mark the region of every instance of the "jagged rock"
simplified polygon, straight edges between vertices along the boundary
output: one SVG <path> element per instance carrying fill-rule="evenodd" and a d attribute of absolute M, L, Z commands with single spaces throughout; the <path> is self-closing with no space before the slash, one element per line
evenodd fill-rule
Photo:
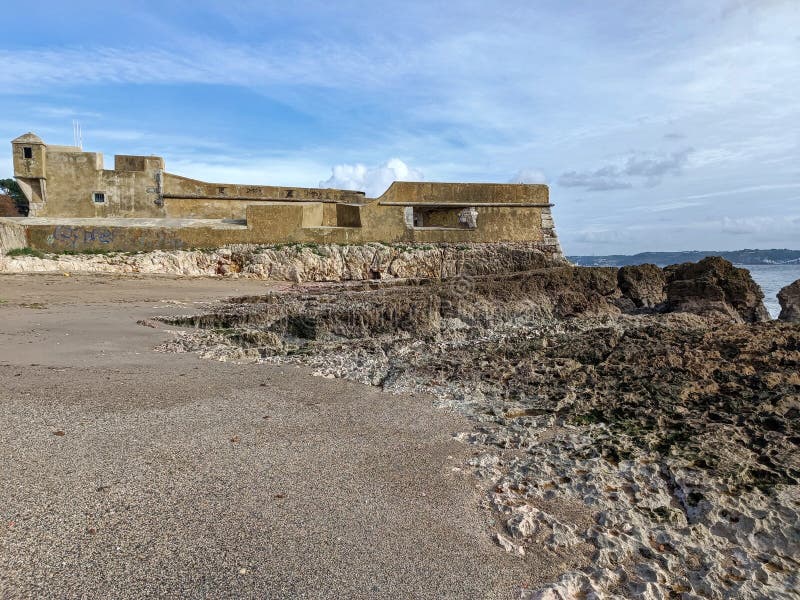
<path fill-rule="evenodd" d="M 564 575 L 559 582 L 544 587 L 534 591 L 524 590 L 520 596 L 521 600 L 566 600 L 570 599 L 593 600 L 599 600 L 602 596 L 593 591 L 591 581 L 583 573 L 569 572 Z"/>
<path fill-rule="evenodd" d="M 666 280 L 663 270 L 654 264 L 643 264 L 632 266 L 624 266 L 618 270 L 618 285 L 623 296 L 631 301 L 634 307 L 638 309 L 654 309 L 663 303 L 666 299 L 665 288 Z"/>
<path fill-rule="evenodd" d="M 556 267 L 529 274 L 522 274 L 505 282 L 506 288 L 493 286 L 490 281 L 478 291 L 483 294 L 492 287 L 498 288 L 490 294 L 499 299 L 506 299 L 516 292 L 524 294 L 533 305 L 558 317 L 564 318 L 587 314 L 620 314 L 616 304 L 620 296 L 615 268 L 596 267 L 592 268 L 574 267 Z"/>
<path fill-rule="evenodd" d="M 778 319 L 789 322 L 800 322 L 800 279 L 781 289 L 778 293 L 778 297 L 781 307 L 781 312 Z"/>
<path fill-rule="evenodd" d="M 665 272 L 667 283 L 666 293 L 668 310 L 674 312 L 686 312 L 723 317 L 733 321 L 750 323 L 771 320 L 763 302 L 764 294 L 746 269 L 734 267 L 732 263 L 719 257 L 708 257 L 696 263 L 686 263 L 665 267 Z"/>
<path fill-rule="evenodd" d="M 514 542 L 511 539 L 499 533 L 495 536 L 499 545 L 508 552 L 520 556 L 525 556 L 525 550 L 523 546 Z"/>
<path fill-rule="evenodd" d="M 162 350 L 195 350 L 207 358 L 305 365 L 318 375 L 342 377 L 396 391 L 423 391 L 474 419 L 476 427 L 455 437 L 477 447 L 467 465 L 484 485 L 484 500 L 505 526 L 493 536 L 498 544 L 518 557 L 559 556 L 562 562 L 552 584 L 521 591 L 522 598 L 646 598 L 685 597 L 788 598 L 787 590 L 797 589 L 796 558 L 800 553 L 800 393 L 800 349 L 796 325 L 774 321 L 753 324 L 731 323 L 736 300 L 754 293 L 747 277 L 728 265 L 714 263 L 696 269 L 673 267 L 687 286 L 700 282 L 714 289 L 720 304 L 704 315 L 681 312 L 622 314 L 617 306 L 622 296 L 617 269 L 557 267 L 508 275 L 408 282 L 404 285 L 334 285 L 292 290 L 265 296 L 232 299 L 204 315 L 164 318 L 164 322 L 186 326 Z M 694 296 L 691 308 L 708 310 L 708 298 Z M 659 277 L 650 269 L 645 281 Z"/>
<path fill-rule="evenodd" d="M 327 282 L 409 278 L 435 279 L 460 276 L 471 277 L 489 274 L 510 273 L 567 264 L 563 258 L 543 252 L 534 243 L 500 243 L 468 244 L 413 245 L 372 243 L 360 245 L 336 245 L 294 244 L 279 246 L 238 245 L 209 251 L 156 251 L 138 254 L 119 253 L 83 255 L 66 255 L 50 254 L 42 258 L 31 256 L 16 257 L 0 255 L 0 272 L 41 272 L 178 274 L 186 276 L 237 276 L 278 281 L 307 282 Z M 5 228 L 0 233 L 9 239 L 0 239 L 0 249 L 25 246 L 24 235 L 18 237 L 16 230 Z"/>

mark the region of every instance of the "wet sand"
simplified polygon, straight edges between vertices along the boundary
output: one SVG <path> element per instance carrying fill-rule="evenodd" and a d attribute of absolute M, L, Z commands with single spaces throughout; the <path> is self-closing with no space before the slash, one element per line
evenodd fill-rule
<path fill-rule="evenodd" d="M 137 325 L 137 320 L 192 311 L 217 298 L 266 291 L 265 282 L 204 279 L 126 278 L 108 276 L 2 275 L 0 285 L 0 597 L 189 597 L 506 598 L 554 566 L 512 557 L 492 542 L 493 516 L 480 508 L 475 481 L 461 469 L 473 449 L 452 439 L 452 434 L 471 428 L 464 417 L 434 408 L 429 397 L 388 393 L 351 382 L 312 377 L 308 370 L 282 366 L 233 364 L 202 360 L 191 354 L 158 354 L 151 349 L 170 337 L 165 330 Z"/>

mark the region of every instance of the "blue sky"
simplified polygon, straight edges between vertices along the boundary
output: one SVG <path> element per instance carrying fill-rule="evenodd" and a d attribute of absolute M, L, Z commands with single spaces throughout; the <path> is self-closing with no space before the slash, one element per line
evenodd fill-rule
<path fill-rule="evenodd" d="M 635 0 L 387 2 L 147 1 L 117 3 L 77 1 L 14 3 L 4 6 L 4 34 L 0 40 L 0 135 L 9 140 L 31 129 L 51 143 L 72 143 L 72 119 L 82 122 L 85 149 L 103 151 L 110 166 L 112 154 L 163 154 L 169 171 L 214 181 L 358 187 L 376 195 L 394 178 L 435 181 L 548 182 L 564 250 L 573 255 L 659 250 L 800 247 L 800 3 L 796 0 Z M 0 176 L 11 175 L 10 148 L 0 159 Z"/>

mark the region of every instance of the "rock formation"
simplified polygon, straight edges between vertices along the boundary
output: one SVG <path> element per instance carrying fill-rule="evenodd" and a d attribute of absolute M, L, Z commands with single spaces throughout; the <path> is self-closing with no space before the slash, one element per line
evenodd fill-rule
<path fill-rule="evenodd" d="M 633 269 L 556 267 L 503 275 L 464 275 L 446 280 L 416 280 L 376 286 L 370 283 L 296 288 L 284 293 L 234 299 L 204 314 L 161 319 L 173 327 L 184 326 L 161 350 L 197 351 L 207 358 L 305 365 L 319 375 L 344 377 L 390 390 L 426 392 L 471 418 L 475 426 L 456 438 L 475 447 L 467 465 L 484 488 L 483 503 L 500 521 L 492 539 L 514 556 L 545 555 L 563 564 L 563 577 L 543 587 L 519 590 L 521 598 L 632 597 L 781 598 L 797 586 L 797 558 L 800 554 L 800 339 L 793 324 L 762 321 L 761 295 L 747 273 L 722 260 L 710 260 L 698 265 L 678 265 L 662 271 L 651 265 Z"/>
<path fill-rule="evenodd" d="M 781 306 L 781 311 L 779 317 L 780 320 L 790 322 L 800 322 L 800 279 L 781 289 L 778 294 L 778 299 Z"/>
<path fill-rule="evenodd" d="M 502 279 L 539 312 L 548 311 L 559 319 L 586 313 L 605 313 L 690 312 L 740 322 L 756 322 L 769 319 L 763 300 L 763 294 L 745 269 L 740 269 L 720 258 L 709 258 L 697 263 L 674 265 L 663 270 L 654 265 L 625 266 L 619 269 L 611 267 L 572 267 L 564 260 L 541 251 L 534 244 L 516 243 L 413 245 L 371 243 L 354 245 L 335 245 L 293 244 L 274 246 L 239 245 L 206 251 L 156 251 L 144 253 L 76 254 L 53 254 L 42 256 L 0 256 L 0 272 L 28 272 L 123 273 L 242 277 L 295 283 L 417 279 L 451 280 L 447 287 L 459 289 L 457 294 L 486 280 L 490 283 Z M 9 245 L 16 243 L 16 239 L 7 239 Z"/>
<path fill-rule="evenodd" d="M 570 267 L 563 259 L 544 253 L 532 244 L 516 243 L 414 245 L 370 243 L 355 245 L 335 245 L 293 244 L 274 246 L 239 245 L 207 251 L 156 251 L 145 253 L 75 254 L 53 254 L 42 256 L 0 256 L 0 272 L 60 272 L 170 274 L 186 276 L 225 276 L 296 282 L 325 282 L 412 279 L 456 279 L 461 287 L 470 287 L 482 278 L 508 277 L 519 273 L 548 270 L 533 277 L 518 279 L 508 285 L 526 290 L 532 302 L 538 299 L 542 307 L 549 306 L 557 317 L 566 317 L 587 312 L 691 312 L 741 322 L 756 322 L 770 319 L 762 300 L 763 294 L 746 269 L 739 269 L 723 259 L 715 257 L 661 269 L 654 265 L 625 266 L 619 269 L 611 267 Z M 11 248 L 18 240 L 9 238 L 5 243 Z"/>
<path fill-rule="evenodd" d="M 214 250 L 170 251 L 154 251 L 145 253 L 49 254 L 41 258 L 33 256 L 0 256 L 0 272 L 60 272 L 168 274 L 187 276 L 232 276 L 279 281 L 304 282 L 377 280 L 405 278 L 440 278 L 498 273 L 511 273 L 568 264 L 564 259 L 544 253 L 533 244 L 518 243 L 468 244 L 395 244 L 369 243 L 349 245 L 284 244 L 275 246 L 237 245 Z M 0 229 L 0 248 L 24 247 L 24 230 Z M 4 242 L 4 232 L 15 235 Z"/>
<path fill-rule="evenodd" d="M 634 308 L 645 309 L 654 309 L 662 305 L 666 298 L 665 289 L 666 281 L 664 273 L 658 266 L 651 264 L 644 264 L 640 265 L 621 267 L 618 272 L 618 285 L 624 297 L 630 300 Z"/>
<path fill-rule="evenodd" d="M 668 311 L 688 312 L 731 319 L 736 322 L 745 322 L 749 323 L 770 320 L 769 315 L 763 303 L 764 294 L 759 287 L 752 279 L 749 272 L 745 269 L 734 267 L 730 262 L 718 257 L 708 257 L 698 262 L 673 265 L 665 268 Z"/>

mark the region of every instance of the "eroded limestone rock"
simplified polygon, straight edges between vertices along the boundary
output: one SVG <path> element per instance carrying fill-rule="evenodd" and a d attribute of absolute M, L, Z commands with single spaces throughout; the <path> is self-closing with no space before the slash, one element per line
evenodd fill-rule
<path fill-rule="evenodd" d="M 759 312 L 751 279 L 728 264 L 676 269 L 680 290 L 693 290 L 670 308 L 688 307 L 691 313 L 623 314 L 619 300 L 650 294 L 620 289 L 617 270 L 561 267 L 502 276 L 478 276 L 383 287 L 341 285 L 235 299 L 206 314 L 165 320 L 170 324 L 189 326 L 162 349 L 194 350 L 211 359 L 306 365 L 319 375 L 343 377 L 392 390 L 431 393 L 441 405 L 463 411 L 476 425 L 456 438 L 476 448 L 467 465 L 484 487 L 483 502 L 499 519 L 495 542 L 516 556 L 546 555 L 562 566 L 548 584 L 519 591 L 522 598 L 789 598 L 797 587 L 800 546 L 800 461 L 796 448 L 800 433 L 800 350 L 795 325 L 780 322 L 740 323 Z"/>
<path fill-rule="evenodd" d="M 654 309 L 663 304 L 666 299 L 665 287 L 666 279 L 663 270 L 654 264 L 641 264 L 643 265 L 627 266 L 621 267 L 618 272 L 618 285 L 624 297 L 629 298 L 634 307 L 640 309 Z"/>
<path fill-rule="evenodd" d="M 698 262 L 675 265 L 664 268 L 667 284 L 666 290 L 668 310 L 679 312 L 691 312 L 704 315 L 715 315 L 735 321 L 751 323 L 769 320 L 769 315 L 763 303 L 764 294 L 746 269 L 734 267 L 730 262 L 719 257 L 708 257 Z"/>
<path fill-rule="evenodd" d="M 13 273 L 30 272 L 114 273 L 170 274 L 186 276 L 233 276 L 278 281 L 305 282 L 378 280 L 405 278 L 427 278 L 436 279 L 459 276 L 470 277 L 483 274 L 510 273 L 567 264 L 563 258 L 542 251 L 534 244 L 517 243 L 413 245 L 371 243 L 360 245 L 325 245 L 293 244 L 278 246 L 239 245 L 208 251 L 156 251 L 136 254 L 118 253 L 91 255 L 67 255 L 51 254 L 44 257 L 0 255 L 0 271 Z M 7 247 L 19 246 L 21 242 L 8 239 Z"/>
<path fill-rule="evenodd" d="M 792 322 L 800 322 L 800 279 L 781 289 L 778 294 L 778 299 L 781 306 L 781 311 L 778 318 L 783 321 Z"/>

